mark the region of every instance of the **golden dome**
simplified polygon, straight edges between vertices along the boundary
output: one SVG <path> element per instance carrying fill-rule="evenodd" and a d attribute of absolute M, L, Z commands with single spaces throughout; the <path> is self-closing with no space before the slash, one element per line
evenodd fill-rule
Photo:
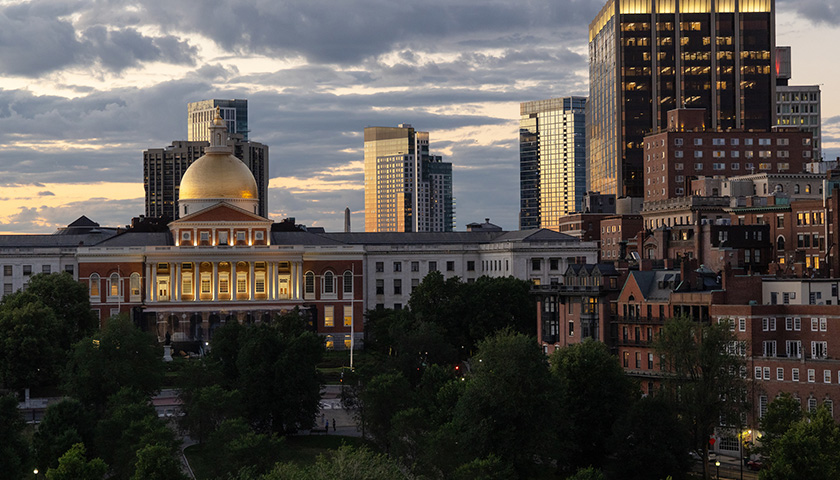
<path fill-rule="evenodd" d="M 242 199 L 258 199 L 258 191 L 256 182 L 252 173 L 242 161 L 228 153 L 207 153 L 194 162 L 185 172 L 180 183 L 179 199 L 221 199 L 225 198 Z"/>

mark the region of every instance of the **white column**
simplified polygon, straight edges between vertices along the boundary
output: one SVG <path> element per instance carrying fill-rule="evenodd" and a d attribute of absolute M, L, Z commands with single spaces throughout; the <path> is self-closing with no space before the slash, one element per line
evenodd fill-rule
<path fill-rule="evenodd" d="M 248 291 L 248 300 L 254 300 L 255 280 L 255 262 L 249 262 L 248 265 L 249 274 Z"/>
<path fill-rule="evenodd" d="M 154 287 L 153 287 L 151 275 L 151 265 L 147 259 L 146 268 L 146 273 L 144 281 L 145 283 L 146 296 L 145 297 L 147 301 L 152 301 L 153 297 L 152 292 Z"/>
<path fill-rule="evenodd" d="M 152 267 L 152 301 L 157 303 L 158 299 L 157 278 L 157 262 L 155 262 Z"/>
<path fill-rule="evenodd" d="M 218 287 L 219 283 L 218 278 L 219 280 L 218 269 L 218 262 L 212 262 L 213 279 L 213 283 L 211 286 L 212 296 L 212 300 L 215 301 L 218 299 Z"/>
<path fill-rule="evenodd" d="M 173 301 L 181 301 L 181 264 L 182 263 L 178 262 L 174 264 L 174 274 L 172 282 Z"/>
<path fill-rule="evenodd" d="M 276 262 L 267 262 L 267 267 L 266 271 L 267 279 L 266 278 L 268 289 L 268 297 L 271 301 L 276 299 L 275 285 L 276 286 Z"/>
<path fill-rule="evenodd" d="M 231 277 L 229 281 L 229 289 L 231 296 L 231 300 L 237 300 L 237 282 L 236 261 L 230 262 L 231 268 L 231 274 L 230 272 Z"/>

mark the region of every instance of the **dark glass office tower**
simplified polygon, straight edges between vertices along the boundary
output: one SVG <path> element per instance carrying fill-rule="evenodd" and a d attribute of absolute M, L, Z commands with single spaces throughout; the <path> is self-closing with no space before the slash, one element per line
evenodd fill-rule
<path fill-rule="evenodd" d="M 774 68 L 775 44 L 774 0 L 610 0 L 589 26 L 590 98 L 587 114 L 587 132 L 589 152 L 589 190 L 621 196 L 643 196 L 643 168 L 642 142 L 645 134 L 665 126 L 667 111 L 676 108 L 707 108 L 706 126 L 715 129 L 768 129 L 774 124 L 775 72 Z"/>
<path fill-rule="evenodd" d="M 586 191 L 586 97 L 566 97 L 520 103 L 520 229 L 546 228 L 559 231 L 559 221 L 560 217 L 580 210 L 582 199 Z"/>

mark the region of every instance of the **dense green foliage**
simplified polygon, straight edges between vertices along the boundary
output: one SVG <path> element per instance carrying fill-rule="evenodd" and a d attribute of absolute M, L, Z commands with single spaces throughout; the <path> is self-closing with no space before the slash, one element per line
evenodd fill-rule
<path fill-rule="evenodd" d="M 95 421 L 90 411 L 77 400 L 73 398 L 69 398 L 49 406 L 33 438 L 33 445 L 36 455 L 35 465 L 41 472 L 58 466 L 58 459 L 75 444 L 80 443 L 91 445 L 93 440 Z"/>
<path fill-rule="evenodd" d="M 162 354 L 152 336 L 137 329 L 126 317 L 111 317 L 100 332 L 77 343 L 64 372 L 65 390 L 84 404 L 93 408 L 97 413 L 102 411 L 108 398 L 124 387 L 134 388 L 147 397 L 159 390 L 163 380 L 163 364 L 161 360 Z"/>
<path fill-rule="evenodd" d="M 840 427 L 834 420 L 826 407 L 820 407 L 816 412 L 792 424 L 786 432 L 773 442 L 767 458 L 769 464 L 766 469 L 760 472 L 760 480 L 793 480 L 797 479 L 824 480 L 840 478 Z"/>
<path fill-rule="evenodd" d="M 3 394 L 0 398 L 0 471 L 9 478 L 23 478 L 25 474 L 31 471 L 30 459 L 31 455 L 29 445 L 24 435 L 26 425 L 18 410 L 18 401 L 12 396 Z"/>
<path fill-rule="evenodd" d="M 82 443 L 77 443 L 70 448 L 67 452 L 60 457 L 56 468 L 50 468 L 46 473 L 47 480 L 102 480 L 107 472 L 107 465 L 99 458 L 95 458 L 88 460 L 86 456 L 86 449 Z"/>
<path fill-rule="evenodd" d="M 745 358 L 736 354 L 738 341 L 729 321 L 707 324 L 683 317 L 667 320 L 654 345 L 669 375 L 663 383 L 664 394 L 675 407 L 688 428 L 692 448 L 703 453 L 706 479 L 711 475 L 708 459 L 708 440 L 722 420 L 736 428 L 741 426 L 741 416 L 747 409 L 747 383 L 742 373 L 745 368 Z"/>

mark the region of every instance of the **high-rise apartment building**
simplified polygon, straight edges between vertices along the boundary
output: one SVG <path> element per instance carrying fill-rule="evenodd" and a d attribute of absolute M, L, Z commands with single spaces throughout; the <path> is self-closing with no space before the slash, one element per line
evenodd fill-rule
<path fill-rule="evenodd" d="M 143 152 L 143 162 L 145 197 L 145 215 L 149 217 L 167 217 L 171 219 L 179 218 L 178 198 L 181 179 L 184 173 L 190 165 L 204 154 L 205 148 L 209 146 L 209 141 L 173 141 L 171 145 L 165 148 L 152 148 Z M 243 140 L 242 136 L 234 134 L 228 138 L 227 143 L 233 149 L 233 155 L 242 160 L 254 175 L 259 193 L 258 214 L 267 218 L 267 190 L 269 178 L 269 154 L 267 145 Z"/>
<path fill-rule="evenodd" d="M 402 124 L 397 127 L 366 127 L 364 132 L 365 206 L 365 232 L 433 232 L 452 231 L 455 219 L 452 189 L 452 163 L 442 162 L 442 156 L 429 155 L 429 132 L 417 132 L 411 125 Z"/>
<path fill-rule="evenodd" d="M 234 99 L 230 100 L 218 99 L 212 99 L 188 103 L 188 129 L 188 141 L 209 141 L 209 127 L 215 117 L 217 108 L 227 127 L 228 134 L 240 134 L 245 142 L 249 140 L 248 118 L 248 108 L 247 99 Z"/>
<path fill-rule="evenodd" d="M 706 108 L 705 127 L 712 129 L 768 129 L 775 124 L 774 96 L 775 92 L 775 35 L 774 0 L 609 0 L 591 24 L 589 30 L 590 92 L 587 115 L 587 127 L 589 166 L 589 190 L 621 196 L 642 196 L 644 192 L 642 166 L 644 135 L 667 126 L 667 112 L 676 108 Z"/>
<path fill-rule="evenodd" d="M 821 148 L 821 91 L 819 85 L 800 86 L 796 85 L 789 85 L 792 71 L 791 64 L 791 46 L 777 46 L 776 51 L 776 62 L 775 66 L 777 78 L 776 87 L 776 124 L 782 126 L 795 126 L 812 134 L 813 138 L 813 151 L 812 158 L 816 161 L 820 161 L 822 157 Z"/>
<path fill-rule="evenodd" d="M 546 100 L 522 102 L 520 108 L 520 229 L 546 228 L 559 231 L 559 220 L 561 216 L 581 211 L 581 203 L 586 191 L 586 97 L 566 97 Z"/>

